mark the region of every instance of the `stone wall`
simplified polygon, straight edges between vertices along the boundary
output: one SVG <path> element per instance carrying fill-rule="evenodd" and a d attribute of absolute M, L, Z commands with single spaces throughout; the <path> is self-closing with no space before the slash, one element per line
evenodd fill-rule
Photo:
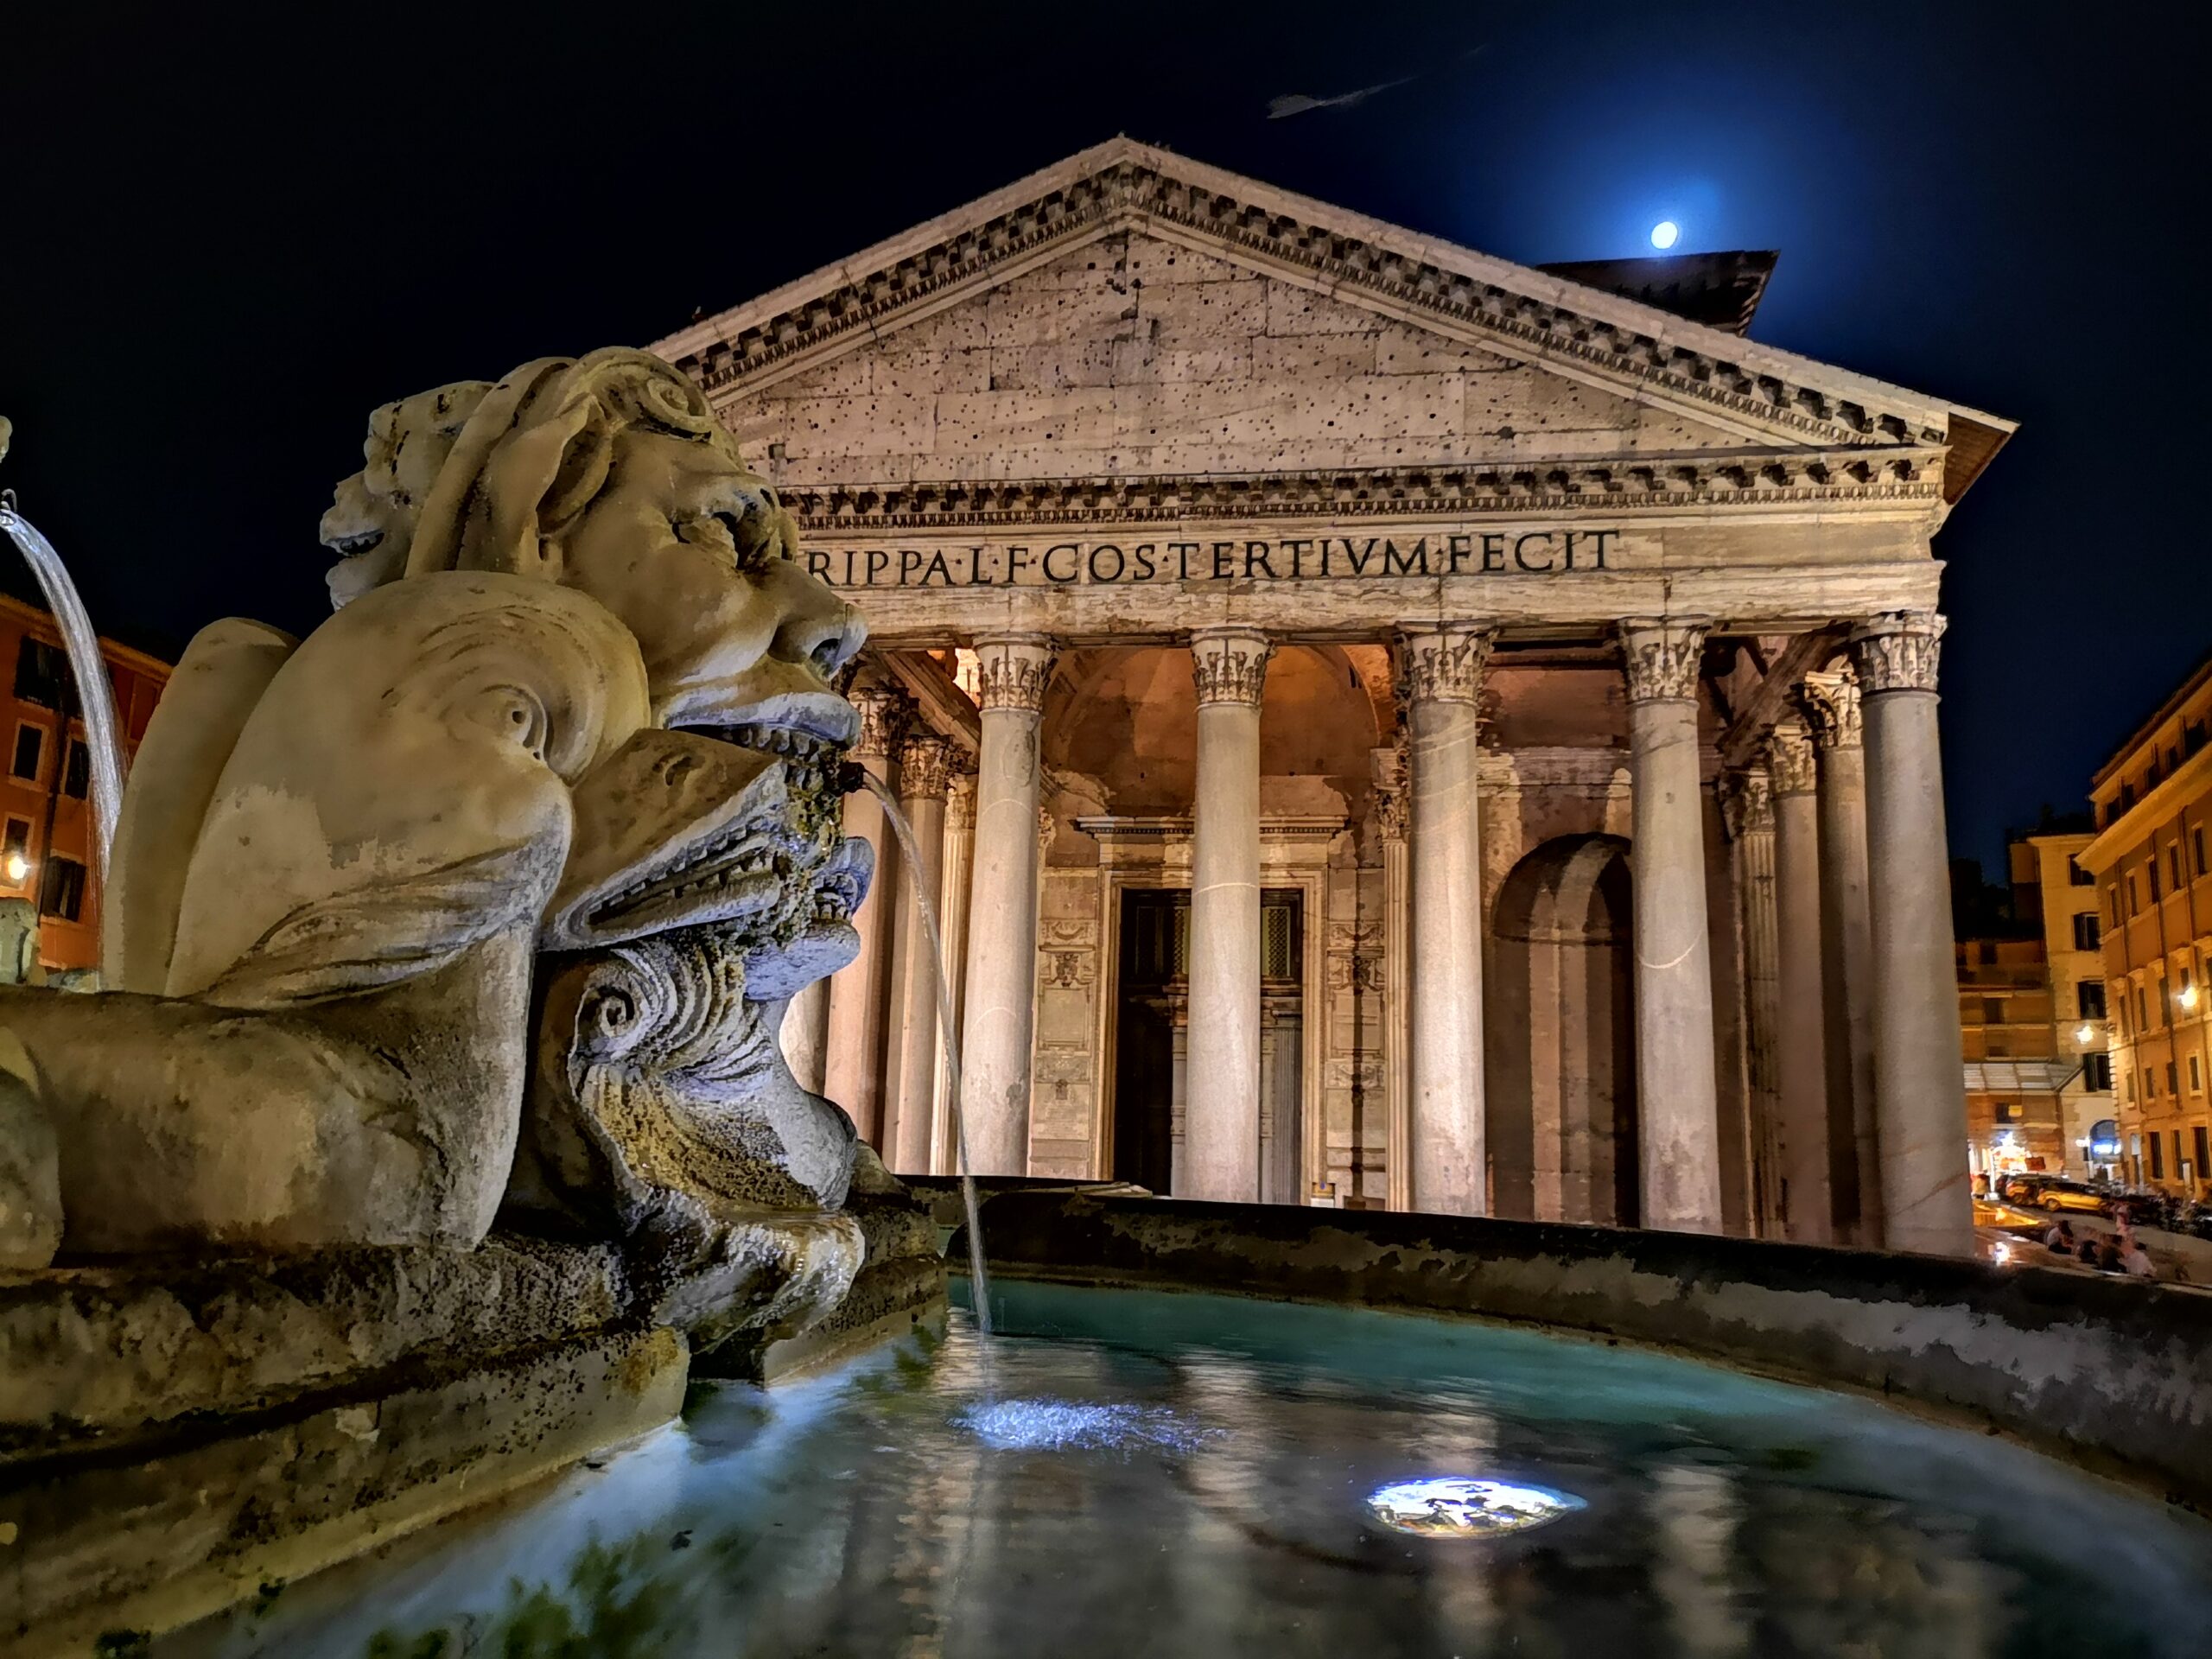
<path fill-rule="evenodd" d="M 1734 1238 L 1392 1213 L 1351 1214 L 1319 1224 L 1313 1215 L 1255 1205 L 1176 1203 L 1062 1192 L 1014 1192 L 990 1198 L 982 1225 L 994 1270 L 1014 1276 L 1175 1287 L 1523 1322 L 1611 1337 L 1710 1358 L 1761 1374 L 1876 1393 L 2018 1438 L 2056 1456 L 2133 1480 L 2209 1514 L 2212 1497 L 2212 1295 L 2033 1269 L 2009 1271 L 1943 1258 L 1789 1245 Z"/>

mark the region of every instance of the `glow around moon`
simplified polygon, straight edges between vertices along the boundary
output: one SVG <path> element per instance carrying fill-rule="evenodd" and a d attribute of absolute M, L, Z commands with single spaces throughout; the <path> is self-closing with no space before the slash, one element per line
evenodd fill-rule
<path fill-rule="evenodd" d="M 1586 1507 L 1583 1499 L 1548 1489 L 1498 1480 L 1459 1477 L 1436 1477 L 1392 1484 L 1378 1489 L 1368 1498 L 1369 1511 L 1383 1525 L 1402 1533 L 1435 1538 L 1501 1536 L 1533 1529 Z"/>

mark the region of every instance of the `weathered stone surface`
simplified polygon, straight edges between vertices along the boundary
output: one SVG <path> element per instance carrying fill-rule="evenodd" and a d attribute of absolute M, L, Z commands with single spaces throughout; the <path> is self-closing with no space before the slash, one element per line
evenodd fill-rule
<path fill-rule="evenodd" d="M 1951 1259 L 1788 1245 L 1717 1236 L 1376 1212 L 1329 1217 L 1274 1206 L 1175 1204 L 1061 1192 L 1007 1192 L 989 1198 L 982 1224 L 994 1273 L 1082 1282 L 1159 1285 L 1511 1320 L 1595 1333 L 1717 1358 L 1733 1366 L 1821 1384 L 1863 1389 L 2000 1428 L 2061 1458 L 2123 1475 L 2212 1512 L 2212 1300 L 2197 1294 L 2030 1269 L 2011 1272 Z"/>
<path fill-rule="evenodd" d="M 231 1435 L 130 1462 L 92 1461 L 32 1472 L 0 1495 L 9 1570 L 0 1575 L 0 1637 L 13 1655 L 83 1655 L 98 1641 L 173 1628 L 470 1506 L 481 1504 L 582 1457 L 667 1422 L 682 1407 L 687 1350 L 681 1336 L 666 1329 L 613 1332 L 547 1344 L 480 1368 L 428 1372 L 414 1385 L 363 1402 L 330 1404 L 296 1415 L 279 1414 Z"/>
<path fill-rule="evenodd" d="M 40 1268 L 50 1262 L 60 1243 L 62 1216 L 55 1136 L 38 1103 L 33 1071 L 19 1043 L 0 1032 L 0 1269 Z"/>

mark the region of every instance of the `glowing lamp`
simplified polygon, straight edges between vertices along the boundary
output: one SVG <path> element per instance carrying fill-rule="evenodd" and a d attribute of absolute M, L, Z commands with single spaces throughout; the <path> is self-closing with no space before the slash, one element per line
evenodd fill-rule
<path fill-rule="evenodd" d="M 2178 1001 L 2183 1008 L 2192 1008 L 2196 1005 L 2198 999 L 2198 990 L 2194 983 L 2183 987 L 2178 994 Z"/>
<path fill-rule="evenodd" d="M 1583 1499 L 1546 1488 L 1501 1480 L 1460 1477 L 1436 1477 L 1395 1483 L 1377 1489 L 1368 1499 L 1369 1512 L 1383 1525 L 1402 1533 L 1432 1538 L 1483 1538 L 1529 1530 L 1586 1507 Z"/>
<path fill-rule="evenodd" d="M 2078 1027 L 2075 1033 L 2077 1043 L 2086 1046 L 2093 1040 L 2094 1034 L 2093 1027 L 2086 1022 Z"/>
<path fill-rule="evenodd" d="M 27 876 L 29 866 L 25 855 L 19 852 L 7 855 L 4 867 L 6 877 L 10 882 L 20 884 Z"/>
<path fill-rule="evenodd" d="M 1672 248 L 1679 239 L 1680 227 L 1672 221 L 1662 221 L 1654 226 L 1650 233 L 1650 242 L 1655 248 L 1663 251 Z"/>

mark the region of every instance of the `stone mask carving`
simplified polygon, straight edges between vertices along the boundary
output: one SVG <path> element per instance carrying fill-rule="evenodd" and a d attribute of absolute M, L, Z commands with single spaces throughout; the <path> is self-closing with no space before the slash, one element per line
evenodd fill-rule
<path fill-rule="evenodd" d="M 830 684 L 865 635 L 851 611 L 793 561 L 792 524 L 681 374 L 643 353 L 613 351 L 528 364 L 497 384 L 457 383 L 378 410 L 363 472 L 342 483 L 324 525 L 338 613 L 300 645 L 257 624 L 219 622 L 194 641 L 140 752 L 118 832 L 104 947 L 112 994 L 0 1002 L 0 1026 L 22 1036 L 56 1126 L 70 1248 L 119 1251 L 190 1241 L 266 1247 L 480 1240 L 513 1173 L 510 1214 L 565 1228 L 686 1233 L 712 1249 L 738 1216 L 841 1204 L 855 1157 L 849 1121 L 793 1084 L 772 1038 L 784 998 L 852 956 L 849 917 L 872 873 L 868 850 L 838 834 L 838 780 L 857 717 Z"/>

